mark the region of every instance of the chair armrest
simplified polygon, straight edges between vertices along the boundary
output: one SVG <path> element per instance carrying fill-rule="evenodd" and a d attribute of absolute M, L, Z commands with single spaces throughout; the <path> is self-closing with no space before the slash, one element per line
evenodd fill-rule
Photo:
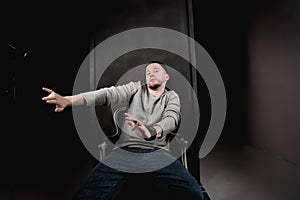
<path fill-rule="evenodd" d="M 181 134 L 177 133 L 176 134 L 174 133 L 169 133 L 172 137 L 173 138 L 174 138 L 177 143 L 179 143 L 181 150 L 181 161 L 184 167 L 188 170 L 187 156 L 186 152 L 187 150 L 187 146 L 188 142 Z"/>
<path fill-rule="evenodd" d="M 99 153 L 99 161 L 101 161 L 105 158 L 106 148 L 108 145 L 106 141 L 104 141 L 98 145 Z"/>

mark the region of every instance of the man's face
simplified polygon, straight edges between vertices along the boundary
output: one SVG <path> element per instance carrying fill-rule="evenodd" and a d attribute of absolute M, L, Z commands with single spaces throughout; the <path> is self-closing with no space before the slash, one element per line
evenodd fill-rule
<path fill-rule="evenodd" d="M 156 89 L 163 85 L 164 87 L 169 77 L 169 76 L 164 69 L 159 63 L 150 63 L 146 68 L 146 82 L 149 88 L 154 89 Z"/>

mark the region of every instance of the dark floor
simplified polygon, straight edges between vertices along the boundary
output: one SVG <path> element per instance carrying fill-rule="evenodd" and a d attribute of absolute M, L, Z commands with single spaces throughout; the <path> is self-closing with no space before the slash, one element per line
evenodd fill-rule
<path fill-rule="evenodd" d="M 201 160 L 201 181 L 207 192 L 212 200 L 300 200 L 300 166 L 284 159 L 266 152 L 247 145 L 240 146 L 224 145 L 225 144 L 216 146 L 210 154 Z"/>
<path fill-rule="evenodd" d="M 284 159 L 248 145 L 243 146 L 218 144 L 211 153 L 201 160 L 200 166 L 201 182 L 209 196 L 211 200 L 300 200 L 300 166 Z M 28 187 L 18 187 L 13 192 L 13 196 L 9 188 L 0 188 L 0 199 L 7 200 L 15 199 L 30 200 L 41 199 L 50 200 L 71 199 L 68 195 L 65 196 L 60 193 L 55 193 L 50 187 L 46 191 L 35 189 Z M 66 193 L 71 195 L 75 191 L 70 191 Z M 74 185 L 70 188 L 76 188 Z"/>

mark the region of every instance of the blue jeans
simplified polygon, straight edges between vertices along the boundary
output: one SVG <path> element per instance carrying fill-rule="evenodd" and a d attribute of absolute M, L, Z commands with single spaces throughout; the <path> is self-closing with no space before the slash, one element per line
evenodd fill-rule
<path fill-rule="evenodd" d="M 131 184 L 135 193 L 134 195 L 144 199 L 150 194 L 155 191 L 155 195 L 156 199 L 161 199 L 166 197 L 172 199 L 203 200 L 203 195 L 200 186 L 196 179 L 185 169 L 181 163 L 168 152 L 164 150 L 152 149 L 146 149 L 127 147 L 113 150 L 111 154 L 106 158 L 104 162 L 99 162 L 92 171 L 87 180 L 77 195 L 75 199 L 90 200 L 109 200 L 122 199 L 118 197 L 120 192 L 126 185 Z M 140 188 L 143 187 L 147 193 L 140 194 Z M 128 155 L 126 152 L 133 153 Z M 161 163 L 165 163 L 165 165 L 161 165 Z"/>

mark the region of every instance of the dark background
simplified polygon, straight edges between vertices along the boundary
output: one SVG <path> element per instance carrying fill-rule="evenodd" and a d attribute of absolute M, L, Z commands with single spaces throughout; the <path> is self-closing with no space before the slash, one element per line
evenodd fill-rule
<path fill-rule="evenodd" d="M 52 88 L 62 95 L 72 94 L 74 80 L 78 69 L 90 50 L 91 41 L 100 42 L 115 34 L 128 29 L 146 26 L 153 26 L 170 28 L 190 35 L 209 53 L 219 69 L 225 84 L 228 104 L 227 116 L 223 131 L 218 143 L 225 144 L 248 144 L 271 152 L 299 165 L 300 159 L 298 153 L 299 126 L 296 119 L 299 115 L 299 78 L 294 74 L 299 74 L 299 59 L 296 52 L 299 48 L 299 2 L 290 0 L 240 1 L 232 1 L 136 0 L 120 1 L 113 0 L 109 1 L 85 1 L 79 2 L 69 1 L 11 1 L 1 6 L 1 17 L 4 21 L 2 28 L 2 48 L 6 53 L 1 65 L 1 81 L 2 127 L 0 145 L 1 158 L 0 185 L 1 183 L 0 197 L 6 198 L 25 199 L 30 197 L 40 199 L 65 199 L 74 192 L 95 163 L 95 159 L 89 154 L 79 139 L 73 122 L 71 108 L 61 113 L 54 113 L 53 107 L 45 104 L 41 100 L 45 93 L 40 89 L 44 86 Z M 192 172 L 199 181 L 199 160 L 191 159 L 189 164 Z M 196 140 L 188 152 L 189 156 L 197 157 L 201 141 Z M 190 11 L 187 7 L 188 2 L 192 3 L 193 23 L 187 15 Z M 191 22 L 194 30 L 191 34 L 190 28 Z"/>

